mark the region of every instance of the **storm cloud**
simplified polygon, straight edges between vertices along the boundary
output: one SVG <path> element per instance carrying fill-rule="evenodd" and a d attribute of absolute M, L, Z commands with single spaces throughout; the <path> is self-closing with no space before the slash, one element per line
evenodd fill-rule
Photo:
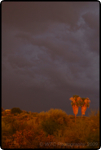
<path fill-rule="evenodd" d="M 36 112 L 45 111 L 49 110 L 51 108 L 59 108 L 67 112 L 67 114 L 72 114 L 72 110 L 69 98 L 76 94 L 82 97 L 88 97 L 91 101 L 90 109 L 98 109 L 99 105 L 99 2 L 2 2 L 2 102 L 3 108 L 19 107 L 24 110 Z"/>

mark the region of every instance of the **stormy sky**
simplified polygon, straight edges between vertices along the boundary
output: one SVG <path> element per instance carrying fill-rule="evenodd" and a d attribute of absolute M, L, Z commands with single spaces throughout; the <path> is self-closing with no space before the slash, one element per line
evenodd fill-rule
<path fill-rule="evenodd" d="M 86 114 L 90 112 L 91 109 L 98 109 L 99 105 L 99 2 L 2 2 L 2 107 L 5 109 L 10 109 L 14 107 L 18 107 L 23 110 L 35 112 L 47 111 L 52 108 L 62 109 L 64 111 L 68 114 L 73 114 L 73 113 L 69 98 L 74 95 L 78 95 L 81 97 L 88 97 L 91 101 L 90 108 L 86 110 Z M 80 114 L 80 107 L 79 112 Z"/>

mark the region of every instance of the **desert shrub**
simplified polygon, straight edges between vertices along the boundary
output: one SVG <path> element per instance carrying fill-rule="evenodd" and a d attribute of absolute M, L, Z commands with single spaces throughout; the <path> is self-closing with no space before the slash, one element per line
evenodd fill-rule
<path fill-rule="evenodd" d="M 2 118 L 2 120 L 6 123 L 4 124 L 9 124 L 13 122 L 15 119 L 13 115 L 11 114 L 5 114 L 7 115 Z"/>
<path fill-rule="evenodd" d="M 16 115 L 14 114 L 7 114 L 4 116 L 2 116 L 2 144 L 4 148 L 51 148 L 49 143 L 53 142 L 72 143 L 85 143 L 83 144 L 90 143 L 95 143 L 95 142 L 99 143 L 99 112 L 94 112 L 93 110 L 89 116 L 89 117 L 84 116 L 86 117 L 77 116 L 76 121 L 75 123 L 75 117 L 72 115 L 67 115 L 64 111 L 57 109 L 52 109 L 46 112 L 36 113 L 29 112 L 29 114 L 23 111 L 22 113 Z M 86 148 L 96 148 L 96 147 L 89 145 L 91 146 L 86 146 Z M 41 142 L 44 144 L 40 145 L 40 143 Z"/>
<path fill-rule="evenodd" d="M 37 119 L 36 120 L 38 123 L 39 124 L 44 121 L 48 119 L 49 119 L 49 115 L 47 114 L 48 113 L 43 111 L 41 112 L 37 115 Z"/>
<path fill-rule="evenodd" d="M 53 121 L 58 123 L 59 124 L 64 125 L 68 125 L 69 119 L 68 115 L 65 113 L 67 112 L 65 112 L 60 109 L 50 109 L 49 111 L 45 112 L 44 111 L 39 113 L 37 116 L 40 124 L 42 121 L 45 121 L 49 119 L 53 120 Z"/>
<path fill-rule="evenodd" d="M 43 111 L 38 114 L 38 118 L 42 119 L 42 120 L 46 118 L 46 113 Z"/>
<path fill-rule="evenodd" d="M 46 131 L 46 135 L 50 134 L 48 135 L 53 135 L 55 131 L 56 132 L 60 127 L 60 125 L 56 122 L 54 121 L 50 118 L 46 120 L 41 123 L 42 128 L 44 131 L 45 133 Z"/>
<path fill-rule="evenodd" d="M 62 125 L 64 125 L 68 126 L 69 120 L 69 118 L 65 111 L 64 111 L 60 109 L 51 109 L 47 112 L 50 114 L 50 118 L 51 118 L 58 123 Z"/>
<path fill-rule="evenodd" d="M 6 124 L 2 119 L 2 125 L 1 123 L 2 127 L 2 136 L 8 136 L 13 133 L 13 132 L 11 124 Z"/>
<path fill-rule="evenodd" d="M 73 115 L 68 115 L 69 119 L 75 119 L 75 116 Z"/>
<path fill-rule="evenodd" d="M 94 147 L 94 145 L 91 147 L 91 145 L 87 146 L 87 142 L 88 143 L 99 143 L 99 117 L 98 117 L 99 115 L 98 114 L 94 115 L 94 111 L 93 114 L 89 117 L 82 118 L 78 117 L 79 118 L 75 121 L 77 122 L 71 122 L 70 121 L 71 125 L 69 123 L 69 127 L 67 127 L 65 131 L 63 136 L 64 138 L 64 142 L 75 143 L 84 143 L 87 147 L 85 148 L 95 148 L 97 147 Z"/>
<path fill-rule="evenodd" d="M 87 142 L 92 143 L 97 143 L 97 147 L 98 146 L 100 141 L 100 137 L 99 132 L 100 134 L 100 130 L 99 127 L 100 129 L 99 118 L 99 110 L 98 112 L 96 111 L 92 111 L 91 109 L 91 112 L 88 118 L 88 125 L 90 129 L 90 134 L 88 134 L 86 138 Z M 94 145 L 89 145 L 88 148 L 94 148 Z"/>
<path fill-rule="evenodd" d="M 4 130 L 3 135 L 13 135 L 11 134 L 15 133 L 15 131 L 13 127 L 14 123 L 16 119 L 12 114 L 8 114 L 2 118 L 2 122 L 3 122 L 2 126 L 2 130 L 3 132 Z M 8 130 L 8 128 L 9 128 L 9 129 Z"/>
<path fill-rule="evenodd" d="M 56 142 L 56 140 L 54 136 L 52 135 L 48 135 L 47 137 L 43 136 L 45 137 L 41 140 L 40 139 L 41 143 L 41 145 L 39 142 L 39 148 L 44 149 L 53 149 L 54 147 L 53 143 L 54 145 Z"/>
<path fill-rule="evenodd" d="M 14 132 L 18 131 L 23 130 L 27 128 L 27 122 L 23 120 L 15 120 L 13 124 L 12 125 L 13 131 L 16 131 Z"/>
<path fill-rule="evenodd" d="M 12 129 L 12 134 L 13 134 L 17 131 L 25 129 L 27 125 L 26 118 L 22 116 L 18 116 L 20 115 L 15 116 L 11 114 L 8 115 L 4 116 L 6 117 L 2 117 L 4 118 L 2 119 L 5 124 L 10 126 Z"/>
<path fill-rule="evenodd" d="M 12 144 L 7 147 L 7 142 L 6 144 L 6 148 L 26 148 L 24 149 L 29 148 L 38 148 L 40 145 L 41 140 L 42 142 L 45 141 L 45 137 L 46 139 L 45 134 L 42 130 L 39 130 L 39 131 L 33 128 L 33 129 L 28 130 L 28 129 L 21 130 L 17 131 L 16 132 L 13 136 Z"/>
<path fill-rule="evenodd" d="M 53 142 L 55 141 L 54 136 L 50 135 L 49 134 L 46 138 L 46 136 L 42 129 L 38 130 L 35 129 L 31 130 L 24 129 L 24 130 L 17 131 L 15 134 L 13 134 L 12 138 L 3 140 L 2 145 L 3 145 L 2 148 L 11 148 L 15 149 L 16 148 L 21 148 L 19 149 L 26 148 L 24 149 L 29 148 L 29 149 L 32 148 L 30 149 L 39 148 L 51 148 L 51 145 L 48 143 Z M 52 147 L 53 149 L 53 146 Z"/>
<path fill-rule="evenodd" d="M 19 120 L 28 120 L 26 119 L 30 116 L 26 113 L 20 113 L 22 114 L 18 114 L 17 117 L 19 117 Z"/>
<path fill-rule="evenodd" d="M 8 113 L 4 110 L 3 112 L 2 110 L 2 116 L 6 116 L 7 114 Z"/>
<path fill-rule="evenodd" d="M 4 110 L 1 106 L 1 112 L 5 111 Z"/>
<path fill-rule="evenodd" d="M 32 118 L 34 119 L 27 120 L 27 127 L 29 128 L 38 127 L 38 124 L 34 121 L 36 121 L 36 118 Z"/>
<path fill-rule="evenodd" d="M 31 113 L 33 114 L 33 117 L 37 117 L 38 113 L 36 112 Z"/>
<path fill-rule="evenodd" d="M 56 119 L 60 117 L 66 116 L 67 115 L 66 112 L 62 111 L 64 110 L 58 109 L 51 109 L 47 112 L 52 116 L 52 114 L 55 119 Z"/>
<path fill-rule="evenodd" d="M 64 111 L 60 109 L 50 109 L 47 113 L 50 119 L 51 118 L 53 118 L 51 119 L 55 121 L 59 124 L 63 124 L 68 125 L 69 120 L 68 116 L 65 111 Z"/>
<path fill-rule="evenodd" d="M 11 109 L 11 114 L 18 114 L 22 113 L 22 110 L 19 108 L 15 107 Z"/>

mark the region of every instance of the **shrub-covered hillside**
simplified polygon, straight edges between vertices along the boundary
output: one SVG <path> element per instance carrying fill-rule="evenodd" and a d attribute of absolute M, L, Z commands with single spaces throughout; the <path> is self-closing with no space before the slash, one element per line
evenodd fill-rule
<path fill-rule="evenodd" d="M 38 112 L 29 112 L 23 111 L 17 108 L 14 108 L 10 110 L 5 111 L 7 110 L 2 109 L 2 148 L 71 148 L 98 148 L 99 146 L 99 112 L 96 113 L 95 114 L 93 110 L 91 113 L 92 114 L 87 117 L 82 117 L 78 116 L 75 122 L 75 117 L 72 115 L 67 115 L 66 112 L 65 112 L 60 109 L 52 109 L 48 110 L 50 111 L 37 113 Z"/>

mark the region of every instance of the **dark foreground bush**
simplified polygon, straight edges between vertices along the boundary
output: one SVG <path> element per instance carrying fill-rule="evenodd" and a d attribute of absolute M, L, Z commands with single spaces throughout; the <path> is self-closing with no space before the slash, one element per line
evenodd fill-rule
<path fill-rule="evenodd" d="M 11 109 L 11 114 L 17 114 L 15 113 L 19 114 L 22 113 L 22 110 L 19 108 L 15 107 Z"/>
<path fill-rule="evenodd" d="M 60 127 L 60 125 L 56 122 L 49 118 L 48 120 L 43 121 L 41 125 L 42 125 L 42 128 L 44 132 L 48 135 L 49 133 L 49 135 L 53 135 L 55 131 L 56 132 Z"/>

